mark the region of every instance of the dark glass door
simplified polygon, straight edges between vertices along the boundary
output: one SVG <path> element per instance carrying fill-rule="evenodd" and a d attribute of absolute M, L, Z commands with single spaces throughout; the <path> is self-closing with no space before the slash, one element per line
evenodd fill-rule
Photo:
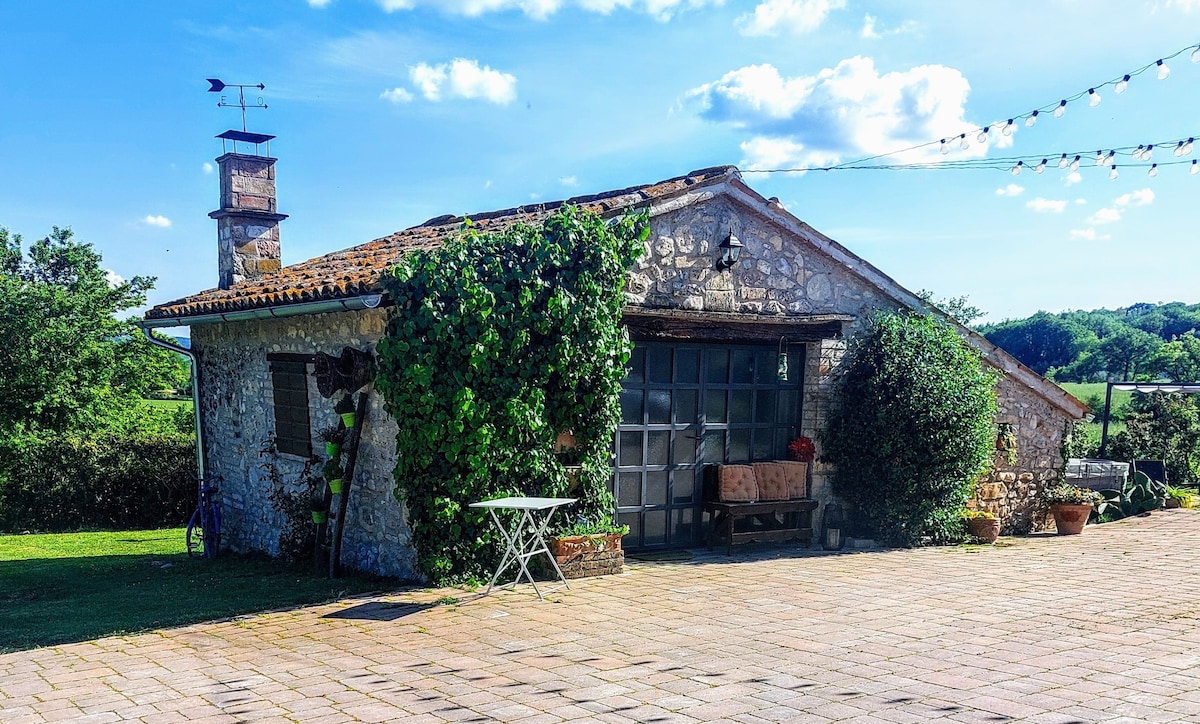
<path fill-rule="evenodd" d="M 702 469 L 705 464 L 784 459 L 787 443 L 799 434 L 803 360 L 803 346 L 786 347 L 789 374 L 786 380 L 779 378 L 778 346 L 694 345 L 650 342 L 636 344 L 621 396 L 622 417 L 615 440 L 617 464 L 614 485 L 618 521 L 631 527 L 623 544 L 630 549 L 697 545 L 701 538 Z"/>

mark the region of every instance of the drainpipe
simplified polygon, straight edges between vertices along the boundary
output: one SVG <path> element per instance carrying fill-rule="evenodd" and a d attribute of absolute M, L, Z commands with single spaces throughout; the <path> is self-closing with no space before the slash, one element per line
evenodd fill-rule
<path fill-rule="evenodd" d="M 198 358 L 192 350 L 160 340 L 154 337 L 150 328 L 144 326 L 142 330 L 144 335 L 152 344 L 186 356 L 190 363 L 192 371 L 192 382 L 191 389 L 196 436 L 196 448 L 197 468 L 200 484 L 204 485 L 205 470 L 204 459 L 203 430 L 201 424 L 200 399 L 199 392 L 199 373 Z"/>

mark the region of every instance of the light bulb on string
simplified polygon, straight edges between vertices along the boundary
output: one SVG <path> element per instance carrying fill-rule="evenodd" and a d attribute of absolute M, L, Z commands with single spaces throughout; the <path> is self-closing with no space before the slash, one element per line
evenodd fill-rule
<path fill-rule="evenodd" d="M 1039 111 L 1035 110 L 1025 119 L 1025 127 L 1032 127 L 1036 124 Z"/>
<path fill-rule="evenodd" d="M 977 142 L 982 143 L 987 143 L 989 139 L 989 133 L 990 127 L 988 126 L 984 126 L 976 138 Z"/>
<path fill-rule="evenodd" d="M 1158 171 L 1158 164 L 1151 164 L 1151 167 L 1148 172 L 1148 176 L 1152 178 L 1157 177 L 1159 172 Z"/>
<path fill-rule="evenodd" d="M 1114 92 L 1118 94 L 1124 93 L 1127 88 L 1129 82 L 1131 77 L 1126 73 L 1121 80 L 1117 82 L 1114 86 Z"/>
<path fill-rule="evenodd" d="M 1173 151 L 1173 156 L 1180 157 L 1183 153 L 1183 149 L 1185 141 L 1182 140 L 1177 143 L 1177 145 Z"/>
<path fill-rule="evenodd" d="M 1105 158 L 1104 154 L 1102 150 L 1097 150 L 1095 160 L 1095 165 L 1098 166 L 1104 165 Z"/>
<path fill-rule="evenodd" d="M 1200 46 L 1197 46 L 1192 52 L 1190 56 L 1191 62 L 1196 63 L 1200 63 Z"/>
<path fill-rule="evenodd" d="M 1063 153 L 1058 161 L 1058 168 L 1062 169 L 1067 167 L 1068 163 L 1067 154 Z"/>
<path fill-rule="evenodd" d="M 1065 113 L 1067 102 L 1065 99 L 1060 101 L 1060 103 L 1053 112 L 1053 116 L 1056 118 L 1062 118 Z"/>
<path fill-rule="evenodd" d="M 1081 157 L 1080 155 L 1076 155 L 1070 163 L 1068 167 L 1070 171 L 1077 171 L 1080 165 Z"/>
<path fill-rule="evenodd" d="M 1142 153 L 1142 161 L 1150 161 L 1154 145 L 1150 144 L 1145 147 Z"/>
<path fill-rule="evenodd" d="M 941 139 L 940 152 L 942 155 L 946 155 L 949 153 L 950 149 L 946 139 Z"/>
<path fill-rule="evenodd" d="M 1014 120 L 1010 118 L 1003 127 L 1002 130 L 1003 135 L 1007 137 L 1012 135 L 1014 131 Z"/>
<path fill-rule="evenodd" d="M 1156 76 L 1159 80 L 1164 80 L 1168 78 L 1170 74 L 1170 69 L 1162 59 L 1161 59 L 1156 62 L 1157 69 Z"/>
<path fill-rule="evenodd" d="M 1088 89 L 1088 98 L 1089 106 L 1094 107 L 1098 106 L 1101 102 L 1102 99 L 1100 95 L 1096 92 L 1094 88 Z"/>
<path fill-rule="evenodd" d="M 1193 137 L 1189 137 L 1185 143 L 1181 155 L 1188 155 L 1192 152 L 1193 148 L 1193 144 L 1195 139 Z"/>
<path fill-rule="evenodd" d="M 1111 169 L 1108 177 L 1110 180 L 1114 180 L 1118 178 L 1119 174 L 1116 166 L 1114 165 Z"/>
<path fill-rule="evenodd" d="M 1048 159 L 1043 158 L 1039 164 L 1035 168 L 1035 173 L 1041 174 L 1045 171 L 1047 164 Z"/>
<path fill-rule="evenodd" d="M 1195 159 L 1190 163 L 1189 175 L 1197 175 L 1198 172 L 1200 172 L 1200 167 Z"/>
<path fill-rule="evenodd" d="M 1106 156 L 1104 160 L 1104 164 L 1110 165 L 1115 162 L 1115 150 L 1110 150 Z"/>
<path fill-rule="evenodd" d="M 1010 173 L 1015 176 L 1019 176 L 1021 172 L 1023 165 L 1023 161 L 1017 161 L 1016 165 L 1013 166 Z"/>
<path fill-rule="evenodd" d="M 963 151 L 969 149 L 970 143 L 965 133 L 960 134 L 960 147 Z"/>
<path fill-rule="evenodd" d="M 1140 144 L 1134 151 L 1133 151 L 1131 155 L 1134 160 L 1140 160 L 1144 149 L 1144 145 Z"/>

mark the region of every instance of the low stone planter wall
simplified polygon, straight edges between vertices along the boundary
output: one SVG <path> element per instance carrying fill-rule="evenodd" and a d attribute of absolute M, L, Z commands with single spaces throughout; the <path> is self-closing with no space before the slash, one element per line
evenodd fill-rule
<path fill-rule="evenodd" d="M 623 571 L 624 554 L 621 544 L 622 535 L 617 534 L 608 535 L 572 536 L 550 540 L 550 550 L 565 578 L 570 579 L 619 573 Z"/>

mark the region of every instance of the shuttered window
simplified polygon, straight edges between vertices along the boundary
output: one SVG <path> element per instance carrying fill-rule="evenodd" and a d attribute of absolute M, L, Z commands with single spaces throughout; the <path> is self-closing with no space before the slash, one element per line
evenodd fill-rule
<path fill-rule="evenodd" d="M 295 361 L 270 361 L 270 367 L 274 399 L 276 446 L 278 451 L 304 457 L 310 457 L 312 453 L 308 390 L 307 363 Z"/>

